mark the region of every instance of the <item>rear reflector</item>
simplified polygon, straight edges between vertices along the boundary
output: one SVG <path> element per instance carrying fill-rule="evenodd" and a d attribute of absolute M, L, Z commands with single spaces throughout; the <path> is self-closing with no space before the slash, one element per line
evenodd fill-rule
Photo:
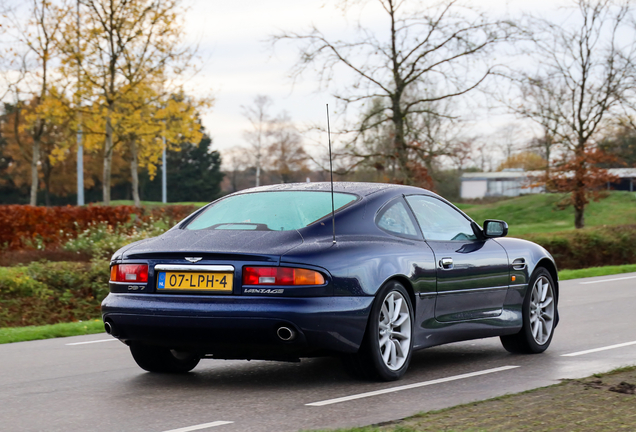
<path fill-rule="evenodd" d="M 321 285 L 325 284 L 325 278 L 321 273 L 311 270 L 299 268 L 277 267 L 243 267 L 243 285 L 273 285 L 282 286 L 305 285 Z"/>
<path fill-rule="evenodd" d="M 115 282 L 144 283 L 148 282 L 148 265 L 144 264 L 119 264 L 111 267 L 110 281 Z"/>

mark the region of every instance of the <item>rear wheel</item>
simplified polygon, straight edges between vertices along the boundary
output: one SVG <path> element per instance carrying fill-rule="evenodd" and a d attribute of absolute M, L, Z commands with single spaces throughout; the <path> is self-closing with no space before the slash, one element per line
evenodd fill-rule
<path fill-rule="evenodd" d="M 501 342 L 506 350 L 513 353 L 540 353 L 546 350 L 551 342 L 556 324 L 557 310 L 555 286 L 551 275 L 545 268 L 539 267 L 533 274 L 530 280 L 529 289 L 522 306 L 523 324 L 521 331 L 515 335 L 501 336 Z"/>
<path fill-rule="evenodd" d="M 413 308 L 407 291 L 401 284 L 395 281 L 390 281 L 378 293 L 370 314 L 363 342 L 358 353 L 348 356 L 344 359 L 346 368 L 355 376 L 363 378 L 379 379 L 385 381 L 397 380 L 403 376 L 408 368 L 411 359 L 412 347 Z"/>
<path fill-rule="evenodd" d="M 150 372 L 161 373 L 185 373 L 190 371 L 196 367 L 201 358 L 191 353 L 178 351 L 167 348 L 152 346 L 139 343 L 135 343 L 130 346 L 131 353 L 136 363 L 143 369 Z"/>

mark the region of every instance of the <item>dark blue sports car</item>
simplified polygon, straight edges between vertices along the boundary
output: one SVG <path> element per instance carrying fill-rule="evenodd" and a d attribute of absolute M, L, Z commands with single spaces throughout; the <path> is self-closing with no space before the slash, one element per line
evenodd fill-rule
<path fill-rule="evenodd" d="M 445 199 L 423 189 L 399 185 L 360 183 L 335 183 L 332 195 L 329 183 L 305 183 L 262 187 L 231 194 L 202 208 L 159 237 L 136 242 L 114 253 L 111 264 L 110 293 L 101 304 L 106 331 L 126 343 L 139 367 L 152 372 L 188 372 L 203 358 L 295 360 L 307 356 L 340 355 L 349 371 L 364 377 L 395 381 L 407 371 L 413 350 L 460 340 L 499 336 L 505 349 L 512 352 L 541 353 L 549 346 L 557 323 L 558 280 L 555 262 L 547 251 L 534 243 L 505 237 L 508 229 L 504 221 L 486 220 L 482 228 Z"/>

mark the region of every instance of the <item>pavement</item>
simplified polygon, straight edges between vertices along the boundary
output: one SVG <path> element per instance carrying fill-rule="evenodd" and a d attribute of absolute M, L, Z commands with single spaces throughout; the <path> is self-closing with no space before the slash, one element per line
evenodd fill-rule
<path fill-rule="evenodd" d="M 330 358 L 308 359 L 298 363 L 255 361 L 203 360 L 191 374 L 171 376 L 146 373 L 135 364 L 126 346 L 105 334 L 101 334 L 0 345 L 0 430 L 5 431 L 109 431 L 187 432 L 196 430 L 218 432 L 250 431 L 291 431 L 359 426 L 399 419 L 420 412 L 443 408 L 554 384 L 565 378 L 579 378 L 625 366 L 636 365 L 636 273 L 562 281 L 559 306 L 561 318 L 550 348 L 540 355 L 511 355 L 503 349 L 498 338 L 476 340 L 429 348 L 415 353 L 409 370 L 402 381 L 387 383 L 361 382 L 350 378 L 343 370 L 338 360 Z"/>

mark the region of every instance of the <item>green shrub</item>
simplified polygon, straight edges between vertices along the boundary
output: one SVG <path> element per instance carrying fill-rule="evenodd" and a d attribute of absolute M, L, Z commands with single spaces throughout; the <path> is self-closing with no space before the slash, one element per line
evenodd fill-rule
<path fill-rule="evenodd" d="M 157 236 L 161 234 L 170 228 L 169 222 L 163 219 L 155 220 L 151 219 L 148 221 L 134 221 L 130 223 L 112 226 L 104 222 L 95 222 L 88 224 L 87 228 L 78 232 L 77 236 L 72 236 L 63 244 L 62 249 L 71 252 L 84 253 L 96 258 L 108 259 L 117 250 L 126 245 L 139 240 Z"/>
<path fill-rule="evenodd" d="M 106 260 L 95 260 L 89 263 L 73 262 L 35 262 L 25 266 L 0 268 L 0 327 L 6 327 L 50 324 L 99 318 L 101 301 L 108 293 L 109 265 Z"/>
<path fill-rule="evenodd" d="M 27 267 L 0 267 L 0 296 L 2 297 L 17 296 L 15 297 L 29 296 L 48 295 L 49 291 L 45 284 L 33 278 L 29 272 Z"/>
<path fill-rule="evenodd" d="M 553 256 L 559 269 L 576 269 L 612 265 L 636 264 L 636 225 L 624 225 L 622 226 L 612 226 L 589 228 L 579 230 L 537 234 L 527 234 L 522 237 L 544 246 Z"/>

